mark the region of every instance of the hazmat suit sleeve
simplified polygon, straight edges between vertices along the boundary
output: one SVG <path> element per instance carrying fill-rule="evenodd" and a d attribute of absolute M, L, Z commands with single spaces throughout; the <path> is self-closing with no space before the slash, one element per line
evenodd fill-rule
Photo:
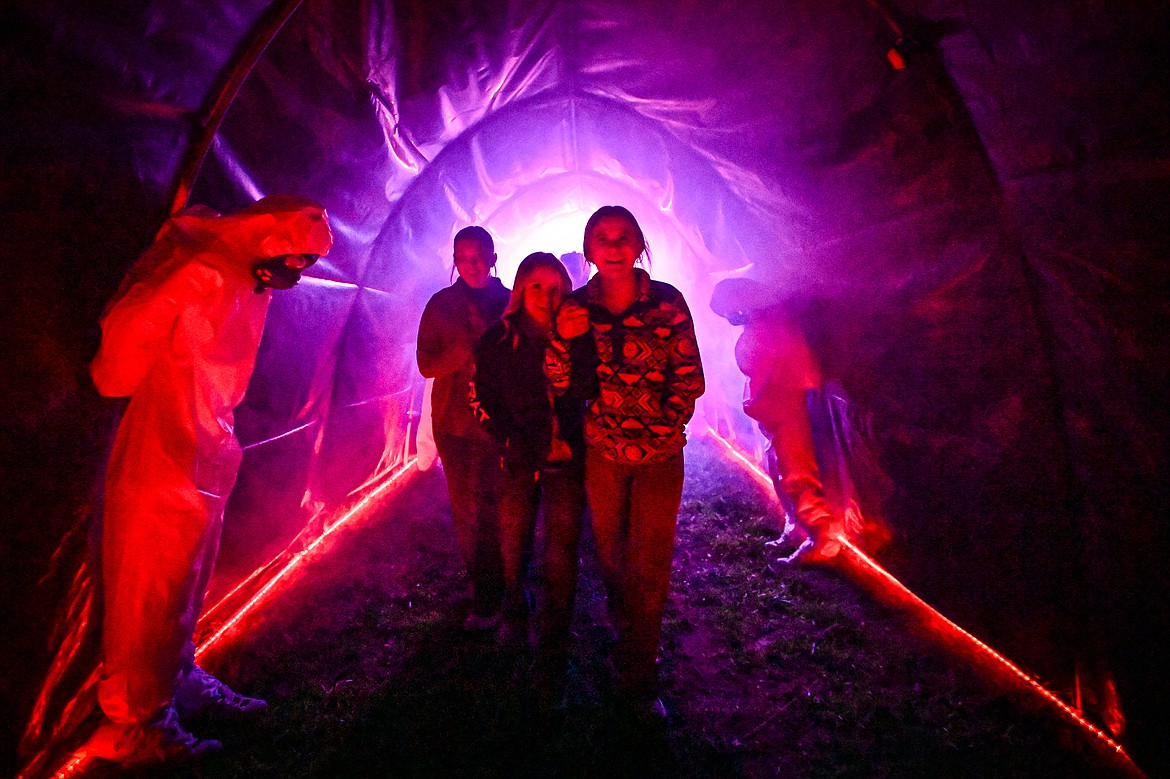
<path fill-rule="evenodd" d="M 106 313 L 101 322 L 102 332 L 101 347 L 91 365 L 91 376 L 100 394 L 109 397 L 130 396 L 134 393 L 164 350 L 181 312 L 223 281 L 211 267 L 193 261 L 171 271 L 161 285 L 140 284 L 134 287 Z"/>

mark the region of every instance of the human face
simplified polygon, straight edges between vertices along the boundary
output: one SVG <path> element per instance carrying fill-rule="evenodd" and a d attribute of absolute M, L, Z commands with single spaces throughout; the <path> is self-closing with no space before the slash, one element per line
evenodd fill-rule
<path fill-rule="evenodd" d="M 645 249 L 635 226 L 623 217 L 615 215 L 602 217 L 598 221 L 589 235 L 585 248 L 585 254 L 588 260 L 596 266 L 599 274 L 605 277 L 618 277 L 632 274 L 635 262 Z"/>
<path fill-rule="evenodd" d="M 559 306 L 565 292 L 561 275 L 551 268 L 539 267 L 527 277 L 523 291 L 522 301 L 525 312 L 536 322 L 547 327 L 551 326 L 553 314 Z"/>
<path fill-rule="evenodd" d="M 488 282 L 491 268 L 496 264 L 496 254 L 487 252 L 483 244 L 476 240 L 459 240 L 454 245 L 454 265 L 459 275 L 468 286 L 478 289 L 484 288 Z"/>

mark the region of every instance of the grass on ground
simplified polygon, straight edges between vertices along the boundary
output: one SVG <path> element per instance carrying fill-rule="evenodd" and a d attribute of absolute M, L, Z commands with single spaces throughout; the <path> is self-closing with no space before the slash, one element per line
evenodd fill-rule
<path fill-rule="evenodd" d="M 140 776 L 231 777 L 865 777 L 1098 777 L 1111 775 L 1076 737 L 1042 713 L 1028 710 L 930 643 L 905 618 L 876 604 L 828 567 L 770 565 L 780 554 L 763 544 L 777 535 L 766 495 L 704 440 L 688 445 L 687 479 L 678 530 L 671 598 L 663 623 L 662 689 L 671 716 L 665 724 L 631 721 L 608 706 L 610 636 L 591 546 L 584 546 L 568 710 L 556 716 L 538 714 L 527 653 L 461 633 L 464 588 L 440 474 L 432 472 L 415 478 L 379 519 L 343 536 L 327 559 L 309 570 L 248 623 L 248 630 L 210 664 L 238 689 L 270 699 L 270 713 L 249 723 L 192 723 L 195 732 L 223 739 L 226 749 L 186 766 L 141 772 Z"/>

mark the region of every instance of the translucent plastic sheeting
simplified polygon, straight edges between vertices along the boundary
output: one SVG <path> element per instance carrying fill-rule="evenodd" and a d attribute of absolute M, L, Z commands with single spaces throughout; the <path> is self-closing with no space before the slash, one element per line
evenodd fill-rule
<path fill-rule="evenodd" d="M 706 310 L 710 287 L 726 275 L 747 274 L 770 283 L 800 318 L 829 378 L 839 379 L 871 426 L 882 465 L 896 486 L 886 507 L 904 580 L 967 626 L 1000 642 L 1007 653 L 1059 684 L 1077 651 L 1117 653 L 1148 599 L 1131 597 L 1135 581 L 1158 570 L 1137 548 L 1159 549 L 1158 496 L 1166 477 L 1166 353 L 1166 232 L 1150 216 L 1165 211 L 1166 96 L 1149 58 L 1167 12 L 1139 4 L 1115 13 L 1087 4 L 890 3 L 911 39 L 903 71 L 888 64 L 896 33 L 873 3 L 849 0 L 817 2 L 334 2 L 306 0 L 259 62 L 229 112 L 192 199 L 228 211 L 263 193 L 296 192 L 327 204 L 338 244 L 294 293 L 275 299 L 253 383 L 237 417 L 246 459 L 231 501 L 214 593 L 225 590 L 401 459 L 421 394 L 412 343 L 423 303 L 451 279 L 450 238 L 465 223 L 484 223 L 498 238 L 504 281 L 525 251 L 578 251 L 584 219 L 598 204 L 623 203 L 641 219 L 653 249 L 652 273 L 682 288 L 694 312 L 711 388 L 700 407 L 700 418 L 749 440 L 731 350 L 738 332 Z M 177 163 L 174 139 L 188 137 L 186 117 L 214 82 L 257 15 L 176 1 L 141 5 L 141 19 L 104 22 L 50 6 L 37 17 L 68 48 L 119 72 L 118 87 L 101 86 L 112 113 L 144 139 L 130 166 L 143 184 L 167 182 Z M 1126 621 L 1091 605 L 1124 603 Z M 1122 538 L 1107 533 L 1119 513 Z"/>

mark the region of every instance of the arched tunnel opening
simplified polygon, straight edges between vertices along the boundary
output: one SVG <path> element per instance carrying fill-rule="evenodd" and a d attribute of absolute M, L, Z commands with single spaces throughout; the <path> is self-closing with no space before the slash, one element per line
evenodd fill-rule
<path fill-rule="evenodd" d="M 872 556 L 927 601 L 1073 703 L 1105 671 L 1121 690 L 1139 766 L 1158 767 L 1160 664 L 1150 647 L 1167 634 L 1157 599 L 1166 578 L 1153 554 L 1166 534 L 1157 509 L 1165 489 L 1165 229 L 1154 216 L 1165 201 L 1166 95 L 1149 52 L 1166 12 L 1151 8 L 980 8 L 840 0 L 797 9 L 762 3 L 657 5 L 596 2 L 434 3 L 236 3 L 200 10 L 162 1 L 116 15 L 18 3 L 11 12 L 7 87 L 20 102 L 5 161 L 37 209 L 7 195 L 21 253 L 41 260 L 39 272 L 17 267 L 12 328 L 31 368 L 10 394 L 15 537 L 33 552 L 11 570 L 20 601 L 11 622 L 27 627 L 12 656 L 28 658 L 38 680 L 8 686 L 14 709 L 26 722 L 53 656 L 45 641 L 87 559 L 87 528 L 101 517 L 101 472 L 121 406 L 98 398 L 84 376 L 102 307 L 162 221 L 177 184 L 182 200 L 228 213 L 273 192 L 305 195 L 327 206 L 337 243 L 294 291 L 274 296 L 251 384 L 235 418 L 244 456 L 206 603 L 244 596 L 410 463 L 425 388 L 413 356 L 419 317 L 429 296 L 452 281 L 451 239 L 462 226 L 480 223 L 496 237 L 500 277 L 509 287 L 520 259 L 532 251 L 579 252 L 585 219 L 601 204 L 622 203 L 638 216 L 649 240 L 652 276 L 677 286 L 691 305 L 708 384 L 689 429 L 693 441 L 712 429 L 758 465 L 763 439 L 740 407 L 743 379 L 732 354 L 740 331 L 710 310 L 711 288 L 726 277 L 757 278 L 796 314 L 825 373 L 842 387 L 877 457 L 863 506 L 891 535 Z M 197 176 L 182 180 L 201 141 L 208 147 Z M 58 312 L 52 302 L 62 289 L 74 304 Z"/>

